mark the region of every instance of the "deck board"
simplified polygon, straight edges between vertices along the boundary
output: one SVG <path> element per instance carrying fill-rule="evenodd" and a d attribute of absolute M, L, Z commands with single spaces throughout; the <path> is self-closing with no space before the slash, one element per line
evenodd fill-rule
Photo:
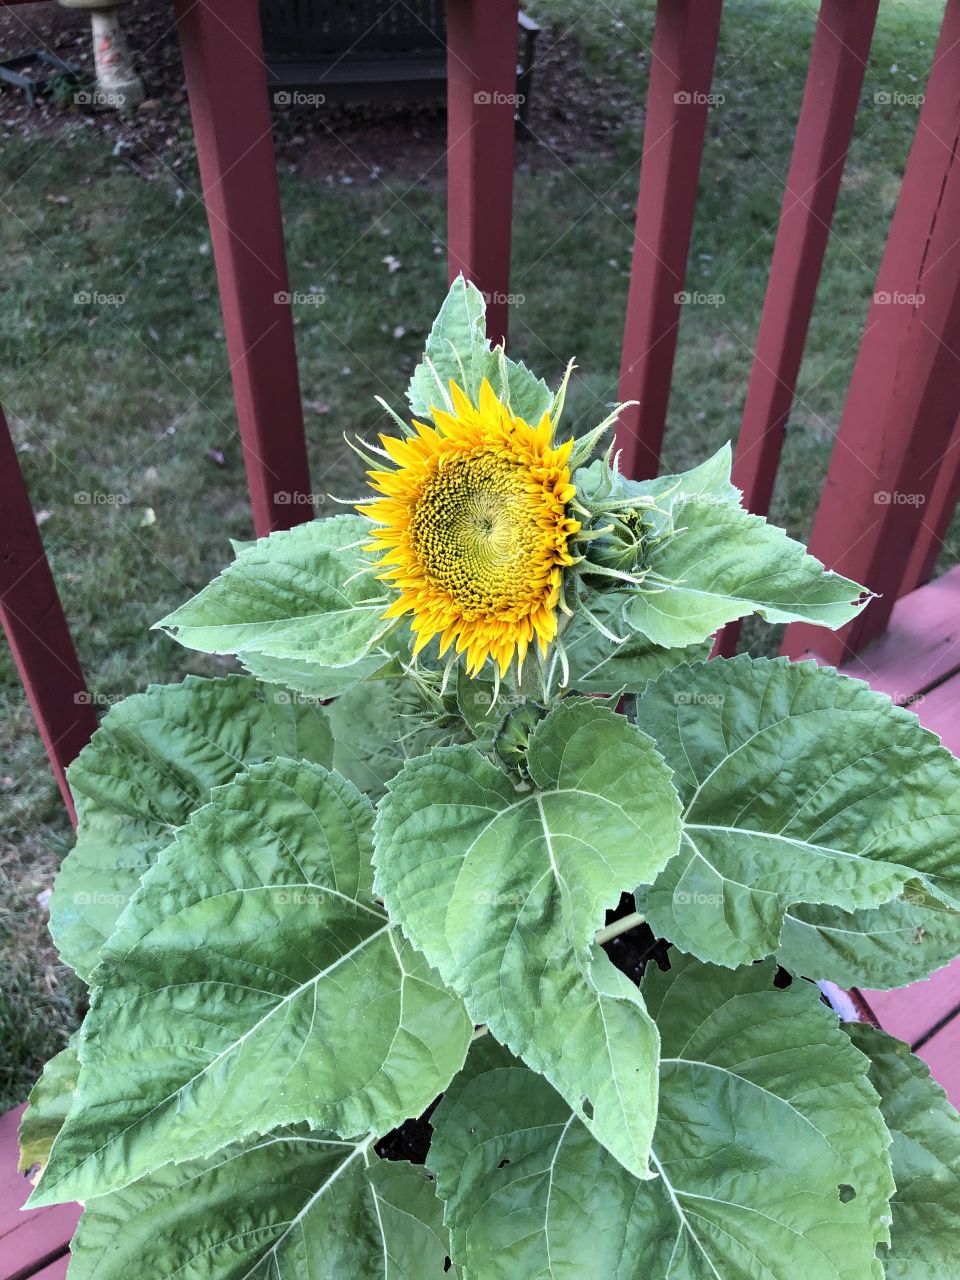
<path fill-rule="evenodd" d="M 841 669 L 846 674 L 863 679 L 901 704 L 910 705 L 923 726 L 940 736 L 944 746 L 960 757 L 960 566 L 897 601 L 887 633 Z M 956 1106 L 960 1103 L 960 958 L 925 980 L 890 991 L 863 990 L 861 994 L 884 1029 L 915 1047 Z"/>
<path fill-rule="evenodd" d="M 36 1274 L 39 1269 L 57 1265 L 68 1246 L 80 1217 L 80 1207 L 76 1205 L 59 1205 L 23 1212 L 22 1206 L 30 1194 L 31 1184 L 26 1177 L 18 1173 L 18 1130 L 20 1118 L 23 1106 L 0 1116 L 0 1276 L 5 1280 L 23 1280 Z M 65 1272 L 39 1270 L 40 1275 L 52 1277 Z"/>

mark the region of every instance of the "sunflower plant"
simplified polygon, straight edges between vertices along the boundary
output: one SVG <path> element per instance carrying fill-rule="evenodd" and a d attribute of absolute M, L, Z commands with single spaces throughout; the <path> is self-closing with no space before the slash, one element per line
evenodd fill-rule
<path fill-rule="evenodd" d="M 485 340 L 483 298 L 461 278 L 443 305 L 407 394 L 377 442 L 353 442 L 368 464 L 369 489 L 339 514 L 243 545 L 219 578 L 157 625 L 187 648 L 237 657 L 242 673 L 149 689 L 112 708 L 70 772 L 80 828 L 52 895 L 51 928 L 63 957 L 90 986 L 89 1012 L 74 1041 L 45 1068 L 22 1125 L 23 1165 L 40 1175 L 30 1205 L 83 1200 L 71 1280 L 301 1280 L 385 1277 L 642 1277 L 646 1280 L 947 1280 L 960 1257 L 960 1119 L 908 1047 L 870 1027 L 839 1021 L 817 983 L 889 988 L 924 977 L 960 952 L 960 765 L 907 709 L 826 667 L 744 656 L 707 661 L 717 628 L 748 615 L 842 627 L 868 596 L 740 504 L 726 449 L 687 473 L 637 483 L 620 473 L 608 437 L 617 413 L 577 438 L 562 425 L 567 376 L 555 391 Z"/>

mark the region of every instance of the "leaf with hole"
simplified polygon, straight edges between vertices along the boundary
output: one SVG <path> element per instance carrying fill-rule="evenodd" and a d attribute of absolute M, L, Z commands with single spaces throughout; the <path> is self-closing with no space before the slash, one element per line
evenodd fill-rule
<path fill-rule="evenodd" d="M 592 942 L 606 911 L 637 878 L 652 877 L 677 853 L 679 804 L 668 772 L 649 738 L 598 701 L 572 699 L 555 708 L 533 731 L 526 759 L 533 786 L 521 787 L 473 746 L 446 748 L 404 766 L 381 804 L 376 826 L 376 885 L 392 917 L 464 1001 L 474 1021 L 488 1024 L 494 1034 L 550 1079 L 601 1142 L 640 1177 L 646 1176 L 649 1144 L 656 1113 L 657 1035 L 636 989 Z"/>
<path fill-rule="evenodd" d="M 867 1074 L 869 1063 L 852 1045 L 812 985 L 797 983 L 785 991 L 772 987 L 775 967 L 770 962 L 731 974 L 679 956 L 671 972 L 648 971 L 641 985 L 661 1035 L 660 1110 L 651 1153 L 657 1179 L 641 1182 L 614 1160 L 550 1084 L 495 1046 L 476 1045 L 433 1117 L 434 1137 L 428 1161 L 445 1204 L 454 1258 L 465 1274 L 492 1280 L 579 1280 L 588 1274 L 619 1280 L 743 1280 L 746 1276 L 775 1280 L 883 1280 L 874 1249 L 889 1240 L 889 1198 L 893 1191 L 887 1133 Z"/>

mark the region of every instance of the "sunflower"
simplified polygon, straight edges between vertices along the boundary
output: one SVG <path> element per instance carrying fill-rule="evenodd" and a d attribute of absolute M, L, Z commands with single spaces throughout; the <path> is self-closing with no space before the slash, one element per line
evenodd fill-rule
<path fill-rule="evenodd" d="M 404 439 L 381 436 L 383 448 L 396 469 L 369 471 L 370 487 L 383 496 L 357 508 L 378 525 L 366 549 L 379 552 L 379 576 L 399 593 L 385 613 L 389 618 L 410 614 L 416 653 L 438 635 L 441 656 L 455 643 L 456 654 L 464 654 L 468 673 L 475 676 L 490 656 L 504 676 L 515 654 L 520 665 L 534 639 L 543 654 L 556 635 L 562 568 L 575 563 L 567 544 L 581 527 L 566 511 L 575 493 L 568 466 L 574 440 L 554 448 L 552 419 L 546 412 L 535 427 L 512 413 L 484 379 L 476 407 L 457 383 L 450 382 L 450 412 L 432 408 L 433 426 L 414 421 L 415 433 Z"/>

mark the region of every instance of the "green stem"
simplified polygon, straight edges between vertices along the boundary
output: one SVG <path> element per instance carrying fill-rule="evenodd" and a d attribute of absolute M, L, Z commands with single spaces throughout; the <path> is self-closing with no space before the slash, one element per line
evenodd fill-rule
<path fill-rule="evenodd" d="M 595 935 L 595 940 L 597 944 L 601 945 L 629 931 L 645 922 L 645 918 L 640 912 L 633 912 L 615 921 L 604 928 L 597 931 Z"/>

